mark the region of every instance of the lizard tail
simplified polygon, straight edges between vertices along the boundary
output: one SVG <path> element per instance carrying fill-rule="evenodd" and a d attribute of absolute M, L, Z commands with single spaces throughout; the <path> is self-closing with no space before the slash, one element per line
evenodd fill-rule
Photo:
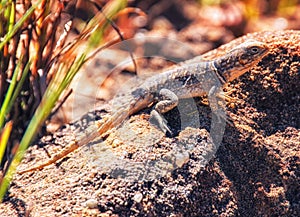
<path fill-rule="evenodd" d="M 44 163 L 34 167 L 18 172 L 18 174 L 23 174 L 29 172 L 31 172 L 43 169 L 45 167 L 54 163 L 63 158 L 70 153 L 79 148 L 78 143 L 75 141 L 74 141 L 65 148 L 65 149 L 58 153 L 52 156 L 51 159 Z"/>
<path fill-rule="evenodd" d="M 108 132 L 110 130 L 119 125 L 127 118 L 134 113 L 143 108 L 144 108 L 151 103 L 151 98 L 139 98 L 141 99 L 134 100 L 128 104 L 128 106 L 118 108 L 116 112 L 113 113 L 110 117 L 102 119 L 97 125 L 90 126 L 84 131 L 84 135 L 78 139 L 71 143 L 58 153 L 54 155 L 46 162 L 34 167 L 18 172 L 18 174 L 22 174 L 39 170 L 43 169 L 43 168 L 52 164 L 64 158 L 70 153 L 74 151 L 80 147 L 85 145 L 91 142 L 97 138 L 103 138 Z"/>

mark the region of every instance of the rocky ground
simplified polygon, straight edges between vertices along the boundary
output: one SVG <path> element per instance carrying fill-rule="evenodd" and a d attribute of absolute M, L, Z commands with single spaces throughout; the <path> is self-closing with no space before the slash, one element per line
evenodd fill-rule
<path fill-rule="evenodd" d="M 133 116 L 117 130 L 112 131 L 105 142 L 98 141 L 71 154 L 66 158 L 39 171 L 15 176 L 8 194 L 0 207 L 1 216 L 227 216 L 300 216 L 300 85 L 300 31 L 279 31 L 277 32 L 264 32 L 249 34 L 205 54 L 201 58 L 211 59 L 221 55 L 228 50 L 248 39 L 254 39 L 268 43 L 272 50 L 257 66 L 237 80 L 227 85 L 224 89 L 232 99 L 226 107 L 234 125 L 227 125 L 222 143 L 213 158 L 206 164 L 203 160 L 210 153 L 215 152 L 209 136 L 211 115 L 209 107 L 202 104 L 200 99 L 195 99 L 199 112 L 200 126 L 195 127 L 193 119 L 187 128 L 180 130 L 178 121 L 179 109 L 173 109 L 166 116 L 173 131 L 179 133 L 174 136 L 165 136 L 148 123 L 149 108 Z M 90 113 L 81 120 L 62 128 L 52 135 L 45 136 L 35 145 L 30 148 L 22 164 L 20 170 L 41 162 L 58 151 L 74 137 L 72 129 L 104 116 L 110 106 L 105 104 L 96 112 Z M 129 173 L 117 176 L 114 172 L 121 168 L 123 162 L 141 162 L 146 164 L 151 157 L 158 159 L 180 144 L 193 147 L 188 154 L 182 153 L 182 161 L 176 163 L 176 167 L 165 173 L 153 172 L 155 176 L 139 177 L 130 164 L 122 169 Z M 128 129 L 133 133 L 129 137 L 123 136 L 128 134 Z M 187 104 L 183 101 L 183 106 Z"/>

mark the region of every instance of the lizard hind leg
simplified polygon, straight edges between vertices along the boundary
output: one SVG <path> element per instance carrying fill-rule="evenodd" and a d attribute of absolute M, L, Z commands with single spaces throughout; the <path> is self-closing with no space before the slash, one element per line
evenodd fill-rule
<path fill-rule="evenodd" d="M 166 120 L 163 116 L 163 114 L 171 110 L 177 106 L 178 104 L 178 98 L 176 94 L 170 90 L 168 89 L 161 89 L 158 98 L 159 102 L 155 105 L 154 110 L 151 111 L 150 118 L 150 123 L 157 127 L 165 133 L 168 132 L 172 135 L 172 132 L 168 126 Z"/>

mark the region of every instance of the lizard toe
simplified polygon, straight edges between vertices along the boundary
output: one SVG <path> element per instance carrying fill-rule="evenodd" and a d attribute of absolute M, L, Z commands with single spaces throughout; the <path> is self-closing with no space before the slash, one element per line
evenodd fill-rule
<path fill-rule="evenodd" d="M 172 131 L 170 129 L 167 124 L 167 120 L 160 114 L 155 110 L 153 110 L 150 115 L 150 117 L 149 122 L 160 130 L 162 131 L 166 134 L 167 132 L 171 134 L 172 136 Z"/>

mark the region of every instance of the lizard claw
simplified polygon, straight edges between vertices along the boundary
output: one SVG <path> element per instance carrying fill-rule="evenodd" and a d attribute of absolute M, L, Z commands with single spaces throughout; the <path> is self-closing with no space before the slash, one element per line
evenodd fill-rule
<path fill-rule="evenodd" d="M 215 114 L 217 117 L 219 121 L 219 122 L 224 121 L 229 125 L 232 127 L 234 127 L 234 122 L 232 118 L 230 116 L 223 112 L 215 112 Z"/>
<path fill-rule="evenodd" d="M 149 122 L 156 127 L 162 131 L 166 134 L 168 131 L 172 136 L 172 131 L 170 129 L 167 124 L 167 120 L 155 110 L 151 110 L 153 111 L 151 112 Z"/>

